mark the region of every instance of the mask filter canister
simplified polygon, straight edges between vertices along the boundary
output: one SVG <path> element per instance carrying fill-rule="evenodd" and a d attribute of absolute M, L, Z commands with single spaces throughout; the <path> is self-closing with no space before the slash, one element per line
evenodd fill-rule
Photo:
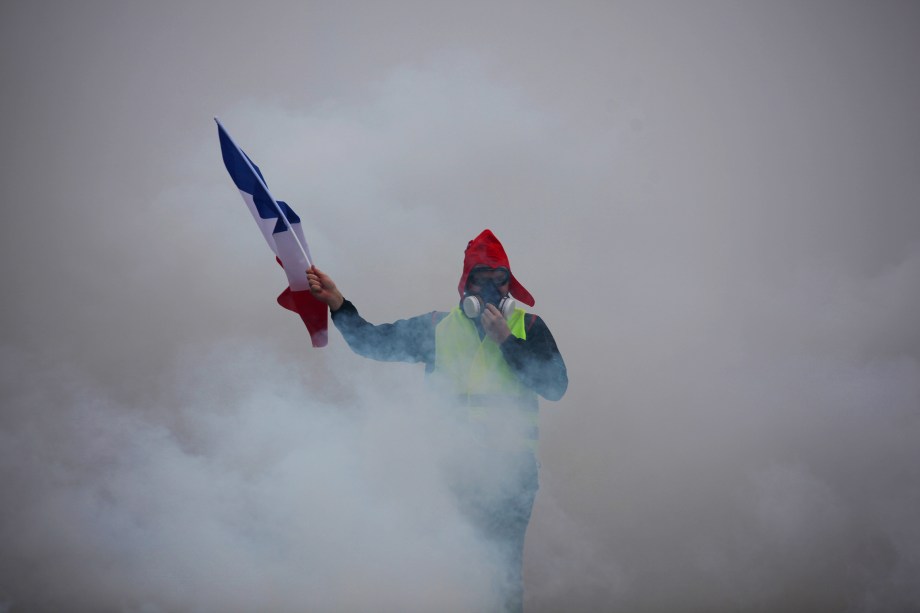
<path fill-rule="evenodd" d="M 494 302 L 484 300 L 482 296 L 476 295 L 466 295 L 462 302 L 462 309 L 464 313 L 468 318 L 473 319 L 480 318 L 488 303 L 495 304 L 507 321 L 514 313 L 516 306 L 516 301 L 509 296 L 501 298 Z"/>

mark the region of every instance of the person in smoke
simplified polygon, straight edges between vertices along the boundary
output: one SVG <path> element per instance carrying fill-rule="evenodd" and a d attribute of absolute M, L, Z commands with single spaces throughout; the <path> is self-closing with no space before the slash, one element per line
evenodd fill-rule
<path fill-rule="evenodd" d="M 378 326 L 365 321 L 327 274 L 312 266 L 307 272 L 311 293 L 329 306 L 333 322 L 353 351 L 374 360 L 424 363 L 429 381 L 472 426 L 479 443 L 466 482 L 454 484 L 460 507 L 480 533 L 497 547 L 507 561 L 508 575 L 496 583 L 503 585 L 506 610 L 521 611 L 523 606 L 522 568 L 524 540 L 538 486 L 538 466 L 535 454 L 538 432 L 538 395 L 548 400 L 560 400 L 568 386 L 567 370 L 551 332 L 541 318 L 516 307 L 515 299 L 533 307 L 535 299 L 513 275 L 503 246 L 488 228 L 467 244 L 459 285 L 460 303 L 448 312 L 437 311 Z"/>

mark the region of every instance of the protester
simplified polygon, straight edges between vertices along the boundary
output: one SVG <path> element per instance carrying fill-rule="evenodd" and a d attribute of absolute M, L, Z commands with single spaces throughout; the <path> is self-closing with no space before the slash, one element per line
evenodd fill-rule
<path fill-rule="evenodd" d="M 560 400 L 568 386 L 567 371 L 552 334 L 541 318 L 516 306 L 516 300 L 533 307 L 535 299 L 513 275 L 507 255 L 498 240 L 488 228 L 468 243 L 458 288 L 460 303 L 448 312 L 436 311 L 386 324 L 375 325 L 366 321 L 343 295 L 329 276 L 313 266 L 306 272 L 312 295 L 329 306 L 334 324 L 354 352 L 374 360 L 424 363 L 429 380 L 440 393 L 446 406 L 460 411 L 473 427 L 478 440 L 475 457 L 470 459 L 474 477 L 454 484 L 460 508 L 486 539 L 493 543 L 507 560 L 508 575 L 496 583 L 505 586 L 503 596 L 507 611 L 521 611 L 523 606 L 522 570 L 524 539 L 538 485 L 537 443 L 538 439 L 538 395 L 548 400 Z M 496 481 L 494 470 L 502 473 Z"/>

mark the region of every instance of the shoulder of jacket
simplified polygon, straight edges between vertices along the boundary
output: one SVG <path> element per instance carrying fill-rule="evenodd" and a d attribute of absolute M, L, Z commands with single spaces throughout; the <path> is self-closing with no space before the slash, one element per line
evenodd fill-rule
<path fill-rule="evenodd" d="M 529 332 L 532 326 L 539 320 L 539 316 L 533 313 L 526 313 L 525 318 L 525 330 Z"/>
<path fill-rule="evenodd" d="M 450 313 L 445 311 L 433 311 L 430 313 L 431 321 L 432 325 L 435 326 L 443 320 Z"/>

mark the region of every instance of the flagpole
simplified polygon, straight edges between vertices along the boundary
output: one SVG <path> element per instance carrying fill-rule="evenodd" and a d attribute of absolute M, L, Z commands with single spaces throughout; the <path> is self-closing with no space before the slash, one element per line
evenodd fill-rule
<path fill-rule="evenodd" d="M 280 216 L 284 221 L 287 227 L 301 251 L 309 268 L 314 266 L 304 247 L 301 243 L 290 222 L 282 209 L 271 193 L 267 186 L 260 175 L 253 166 L 251 162 L 232 138 L 216 116 L 215 115 L 214 120 L 246 163 L 252 173 L 272 202 Z"/>

